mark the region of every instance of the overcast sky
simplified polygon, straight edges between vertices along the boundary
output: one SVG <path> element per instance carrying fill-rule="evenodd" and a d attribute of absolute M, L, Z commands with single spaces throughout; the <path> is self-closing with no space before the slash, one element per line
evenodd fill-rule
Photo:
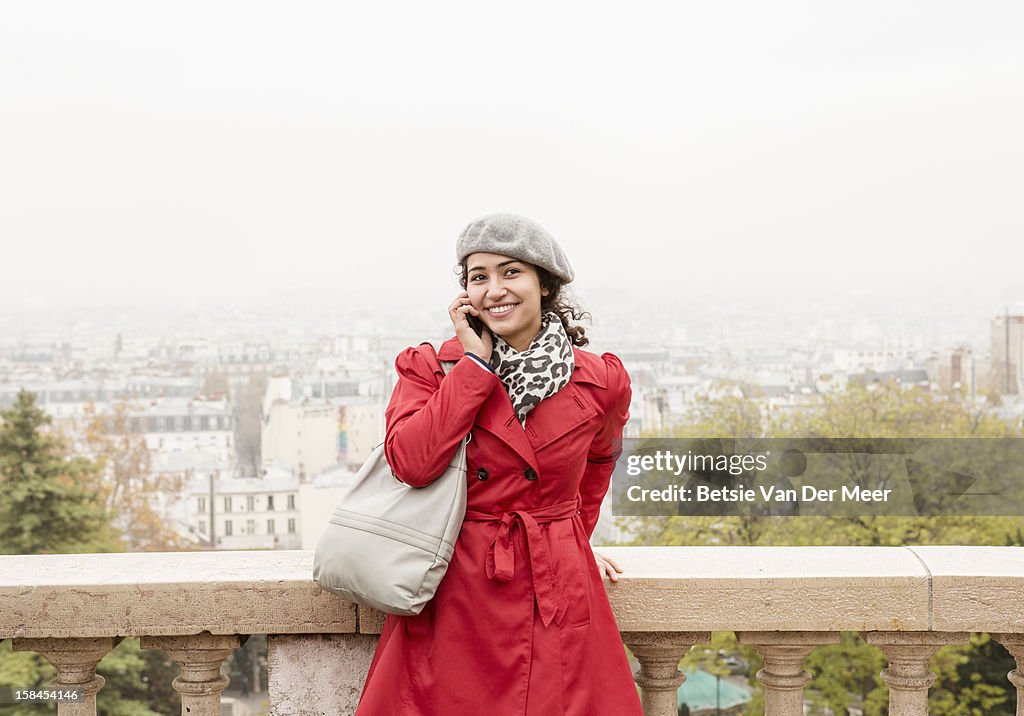
<path fill-rule="evenodd" d="M 803 286 L 843 292 L 861 286 L 995 286 L 1019 296 L 1024 264 L 1024 6 L 1017 2 L 868 2 L 460 3 L 32 2 L 0 3 L 0 299 L 8 303 L 27 293 L 74 301 L 91 294 L 130 301 L 144 295 L 203 298 L 310 287 L 358 287 L 378 302 L 447 301 L 453 289 L 454 240 L 478 214 L 509 210 L 536 218 L 560 240 L 576 267 L 581 292 L 594 294 L 613 284 L 684 302 L 689 294 Z"/>

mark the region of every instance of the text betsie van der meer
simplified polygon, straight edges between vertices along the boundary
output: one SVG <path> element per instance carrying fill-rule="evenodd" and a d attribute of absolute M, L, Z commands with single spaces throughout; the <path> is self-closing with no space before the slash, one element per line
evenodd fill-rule
<path fill-rule="evenodd" d="M 704 484 L 691 480 L 684 484 L 677 483 L 653 485 L 632 484 L 625 491 L 625 498 L 631 502 L 764 503 L 816 503 L 843 502 L 876 503 L 889 501 L 893 489 L 868 489 L 855 484 L 824 489 L 811 485 L 793 487 L 765 484 L 747 487 L 742 484 L 723 486 Z M 767 469 L 770 452 L 748 454 L 716 455 L 688 453 L 677 454 L 667 450 L 660 450 L 651 454 L 632 454 L 626 458 L 626 474 L 633 478 L 646 474 L 671 475 L 719 473 L 733 476 L 757 474 Z"/>

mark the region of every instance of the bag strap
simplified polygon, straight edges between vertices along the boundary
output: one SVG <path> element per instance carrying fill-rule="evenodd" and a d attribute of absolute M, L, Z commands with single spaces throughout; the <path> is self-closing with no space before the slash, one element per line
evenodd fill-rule
<path fill-rule="evenodd" d="M 456 361 L 439 361 L 443 371 L 447 375 L 452 369 L 456 365 Z M 472 440 L 472 434 L 470 431 L 462 443 L 467 444 Z"/>

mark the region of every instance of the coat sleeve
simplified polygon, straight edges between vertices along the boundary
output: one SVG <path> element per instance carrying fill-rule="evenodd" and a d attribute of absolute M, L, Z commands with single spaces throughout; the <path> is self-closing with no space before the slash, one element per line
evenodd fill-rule
<path fill-rule="evenodd" d="M 444 473 L 458 445 L 470 431 L 479 410 L 488 396 L 501 383 L 496 375 L 473 363 L 472 357 L 461 358 L 446 376 L 441 371 L 432 347 L 426 345 L 407 349 L 398 355 L 395 366 L 399 377 L 386 410 L 385 456 L 392 471 L 399 480 L 417 487 L 425 486 Z"/>
<path fill-rule="evenodd" d="M 603 353 L 602 358 L 608 371 L 607 378 L 608 402 L 602 425 L 589 448 L 586 466 L 580 487 L 582 519 L 589 539 L 592 535 L 598 520 L 601 504 L 607 491 L 616 461 L 621 454 L 623 428 L 628 419 L 631 396 L 630 378 L 620 360 L 612 353 Z"/>

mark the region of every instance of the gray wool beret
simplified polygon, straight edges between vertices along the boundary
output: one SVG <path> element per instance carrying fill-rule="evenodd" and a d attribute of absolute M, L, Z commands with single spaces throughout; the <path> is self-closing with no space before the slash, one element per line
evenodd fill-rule
<path fill-rule="evenodd" d="M 567 283 L 573 280 L 574 272 L 563 251 L 552 236 L 535 221 L 518 215 L 506 213 L 497 213 L 484 216 L 470 223 L 459 236 L 456 247 L 457 260 L 461 262 L 472 253 L 483 252 L 506 255 L 542 267 Z"/>

